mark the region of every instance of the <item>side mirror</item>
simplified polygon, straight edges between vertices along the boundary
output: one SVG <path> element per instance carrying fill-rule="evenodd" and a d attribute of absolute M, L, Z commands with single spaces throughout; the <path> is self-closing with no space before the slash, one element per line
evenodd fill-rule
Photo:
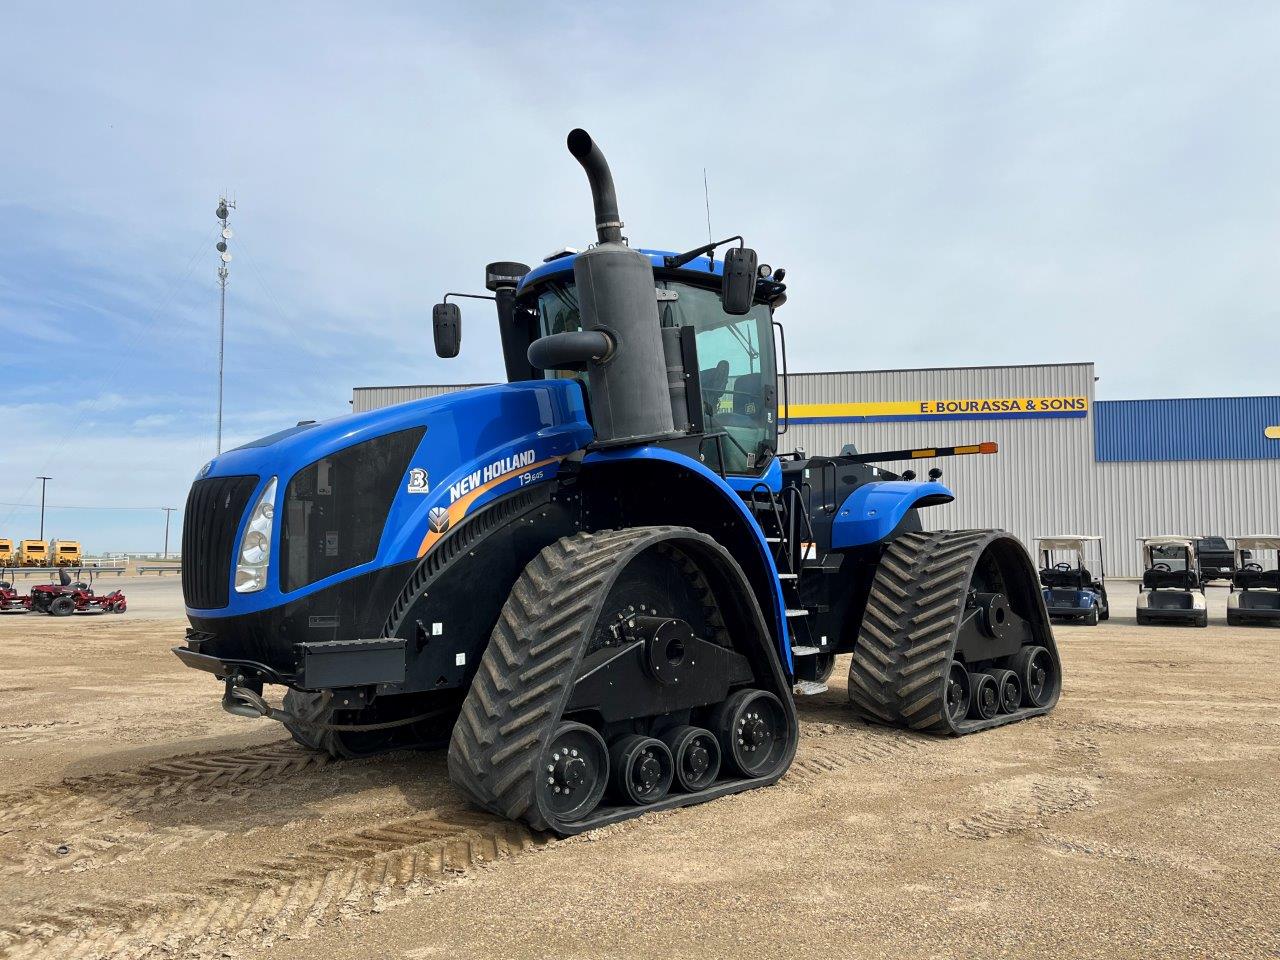
<path fill-rule="evenodd" d="M 757 254 L 752 248 L 729 248 L 725 253 L 721 296 L 724 310 L 728 315 L 741 316 L 749 313 L 753 303 L 757 279 Z"/>
<path fill-rule="evenodd" d="M 460 309 L 457 304 L 444 302 L 434 305 L 432 312 L 433 331 L 436 354 L 442 358 L 454 358 L 459 354 L 461 337 L 461 320 Z"/>

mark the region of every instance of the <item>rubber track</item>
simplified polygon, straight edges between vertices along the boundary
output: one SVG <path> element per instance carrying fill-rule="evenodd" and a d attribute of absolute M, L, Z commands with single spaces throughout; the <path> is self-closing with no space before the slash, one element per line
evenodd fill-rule
<path fill-rule="evenodd" d="M 879 564 L 865 610 L 850 668 L 848 692 L 853 707 L 869 720 L 932 734 L 960 734 L 973 732 L 1048 712 L 1052 707 L 1022 710 L 986 721 L 968 720 L 958 728 L 950 722 L 945 707 L 945 679 L 951 662 L 972 574 L 985 546 L 1004 531 L 986 530 L 911 532 L 890 543 Z M 1050 633 L 1048 645 L 1056 658 Z"/>
<path fill-rule="evenodd" d="M 455 726 L 448 753 L 449 778 L 484 808 L 544 831 L 549 826 L 537 808 L 532 765 L 560 717 L 576 669 L 606 595 L 617 573 L 642 545 L 676 531 L 693 533 L 677 527 L 643 527 L 566 537 L 543 549 L 526 567 L 514 585 L 498 619 Z"/>

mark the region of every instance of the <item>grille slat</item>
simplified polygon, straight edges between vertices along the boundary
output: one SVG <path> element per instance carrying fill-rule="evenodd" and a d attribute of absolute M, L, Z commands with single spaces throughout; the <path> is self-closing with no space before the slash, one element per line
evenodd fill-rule
<path fill-rule="evenodd" d="M 182 578 L 184 599 L 187 606 L 196 609 L 218 609 L 227 606 L 235 536 L 248 501 L 259 481 L 258 476 L 233 476 L 203 479 L 193 484 L 185 507 L 182 543 Z"/>

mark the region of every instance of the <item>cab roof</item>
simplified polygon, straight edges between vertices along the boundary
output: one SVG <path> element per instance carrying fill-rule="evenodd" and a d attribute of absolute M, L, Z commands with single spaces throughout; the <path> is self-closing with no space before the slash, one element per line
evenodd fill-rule
<path fill-rule="evenodd" d="M 578 253 L 566 253 L 539 265 L 528 273 L 521 281 L 517 289 L 517 294 L 521 294 L 531 287 L 551 278 L 563 275 L 571 277 Z M 723 277 L 723 263 L 720 259 L 712 260 L 706 256 L 696 258 L 679 268 L 676 272 L 696 275 L 700 274 L 704 277 Z M 642 248 L 637 251 L 649 257 L 654 270 L 666 270 L 665 257 L 678 255 L 678 251 L 651 250 Z"/>

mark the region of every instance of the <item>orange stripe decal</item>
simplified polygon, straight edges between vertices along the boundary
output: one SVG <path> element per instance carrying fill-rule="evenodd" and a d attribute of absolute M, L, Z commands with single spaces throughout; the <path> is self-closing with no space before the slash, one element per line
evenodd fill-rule
<path fill-rule="evenodd" d="M 429 529 L 423 540 L 418 553 L 419 558 L 423 557 L 435 544 L 443 536 L 465 517 L 470 507 L 479 496 L 508 480 L 543 466 L 561 461 L 564 456 L 555 456 L 515 469 L 471 490 L 448 507 L 449 522 L 444 531 L 438 532 Z"/>

